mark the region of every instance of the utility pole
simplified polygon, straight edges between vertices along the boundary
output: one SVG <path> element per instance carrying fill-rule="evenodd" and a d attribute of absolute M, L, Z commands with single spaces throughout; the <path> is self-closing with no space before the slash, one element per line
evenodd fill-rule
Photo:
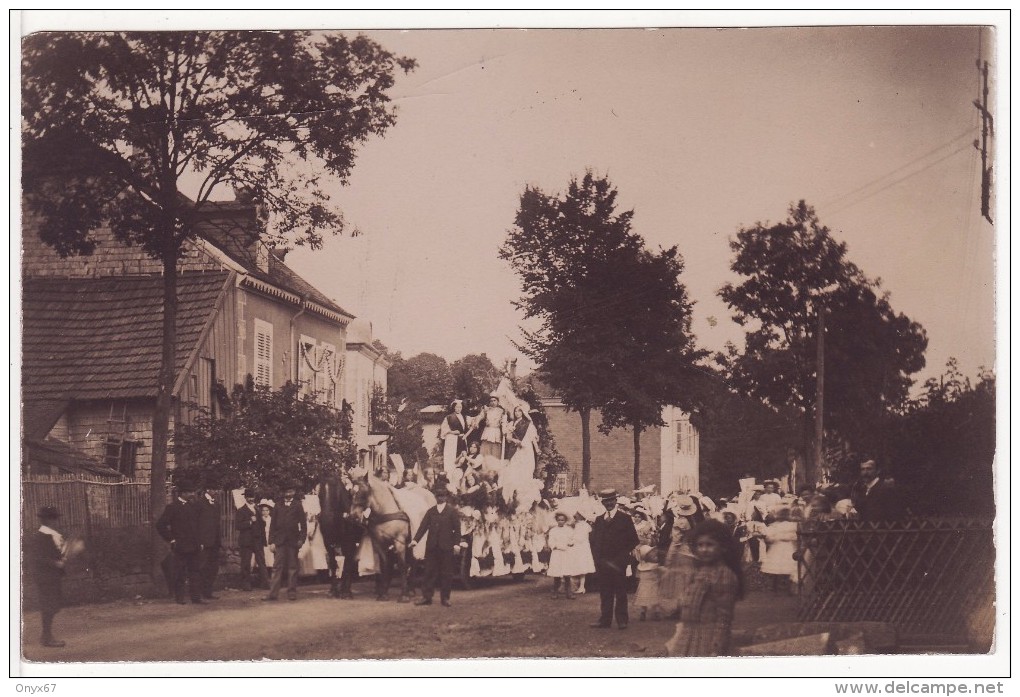
<path fill-rule="evenodd" d="M 993 118 L 988 108 L 988 62 L 978 59 L 977 64 L 978 69 L 982 76 L 982 101 L 974 100 L 973 104 L 978 110 L 982 118 L 982 129 L 980 145 L 975 139 L 974 145 L 981 155 L 982 170 L 981 177 L 981 215 L 987 219 L 989 223 L 993 223 L 990 213 L 990 200 L 992 169 L 988 162 L 988 137 L 994 137 Z"/>
<path fill-rule="evenodd" d="M 817 330 L 816 345 L 817 357 L 816 380 L 815 419 L 815 458 L 816 485 L 827 480 L 826 471 L 824 467 L 824 423 L 823 418 L 824 396 L 824 377 L 825 373 L 824 362 L 825 307 L 823 303 L 818 303 L 817 312 Z"/>

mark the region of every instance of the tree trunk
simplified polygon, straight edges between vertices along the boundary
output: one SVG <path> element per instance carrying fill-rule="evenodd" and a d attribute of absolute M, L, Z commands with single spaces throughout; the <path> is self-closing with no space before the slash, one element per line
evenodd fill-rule
<path fill-rule="evenodd" d="M 158 583 L 162 573 L 159 553 L 165 545 L 155 530 L 155 524 L 165 507 L 167 495 L 166 487 L 169 429 L 172 401 L 172 393 L 175 377 L 177 286 L 177 255 L 176 248 L 164 253 L 163 266 L 163 320 L 162 353 L 158 381 L 157 394 L 152 426 L 152 451 L 150 489 L 151 538 L 152 560 L 151 571 L 154 582 Z"/>
<path fill-rule="evenodd" d="M 633 475 L 634 490 L 641 488 L 640 469 L 640 437 L 643 429 L 639 426 L 633 426 L 633 433 L 634 456 Z"/>
<path fill-rule="evenodd" d="M 582 480 L 582 484 L 586 489 L 590 486 L 591 464 L 590 433 L 590 417 L 591 409 L 586 407 L 579 410 L 582 426 L 582 467 L 581 472 Z"/>
<path fill-rule="evenodd" d="M 803 440 L 804 444 L 804 470 L 803 475 L 806 483 L 810 483 L 813 486 L 817 486 L 820 480 L 819 462 L 817 460 L 815 445 L 815 423 L 813 409 L 804 415 L 804 419 L 803 430 L 804 436 Z"/>

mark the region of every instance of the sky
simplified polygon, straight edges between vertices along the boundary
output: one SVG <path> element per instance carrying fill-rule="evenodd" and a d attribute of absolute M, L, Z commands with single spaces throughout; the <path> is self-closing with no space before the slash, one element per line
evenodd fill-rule
<path fill-rule="evenodd" d="M 788 205 L 804 198 L 848 248 L 848 256 L 891 294 L 892 307 L 924 325 L 930 340 L 924 377 L 940 374 L 948 357 L 956 357 L 966 375 L 994 365 L 994 228 L 979 215 L 980 159 L 971 142 L 979 136 L 977 55 L 989 55 L 990 36 L 975 27 L 837 27 L 833 28 L 375 31 L 367 34 L 388 50 L 417 59 L 419 69 L 398 79 L 392 95 L 399 112 L 395 127 L 363 147 L 348 186 L 334 193 L 360 237 L 331 238 L 321 251 L 294 250 L 287 262 L 352 313 L 372 319 L 376 336 L 407 357 L 427 350 L 450 359 L 484 351 L 498 364 L 515 355 L 521 317 L 511 302 L 521 294 L 518 280 L 497 255 L 527 185 L 558 193 L 588 168 L 608 176 L 618 189 L 621 209 L 635 209 L 634 228 L 653 247 L 678 245 L 687 263 L 682 278 L 696 302 L 694 330 L 701 345 L 714 351 L 743 336 L 716 292 L 734 276 L 728 242 L 741 226 L 784 219 Z"/>
<path fill-rule="evenodd" d="M 335 181 L 327 189 L 360 236 L 328 237 L 322 250 L 294 249 L 286 263 L 351 313 L 372 320 L 375 336 L 406 357 L 429 351 L 453 360 L 470 353 L 485 353 L 498 365 L 517 356 L 524 371 L 532 367 L 512 345 L 520 336 L 519 281 L 496 253 L 514 220 L 521 192 L 530 185 L 555 194 L 588 169 L 608 176 L 618 190 L 621 209 L 634 209 L 633 227 L 652 248 L 678 246 L 687 264 L 681 279 L 696 302 L 693 328 L 701 347 L 720 351 L 728 340 L 742 345 L 742 331 L 716 293 L 725 283 L 740 281 L 730 270 L 730 241 L 742 226 L 783 220 L 789 205 L 803 198 L 848 248 L 848 257 L 890 293 L 892 306 L 927 329 L 927 366 L 917 380 L 940 374 L 948 358 L 956 357 L 967 376 L 995 364 L 995 228 L 980 217 L 980 157 L 971 142 L 979 136 L 977 56 L 994 60 L 992 32 L 973 26 L 769 26 L 752 28 L 477 29 L 364 31 L 387 50 L 418 60 L 417 70 L 398 77 L 390 94 L 397 111 L 397 124 L 362 146 L 346 187 Z M 177 22 L 150 19 L 145 28 L 184 28 Z M 321 28 L 330 19 L 304 13 L 310 27 Z M 387 14 L 375 22 L 384 26 L 413 15 Z M 678 25 L 695 13 L 666 14 Z M 78 14 L 77 27 L 101 13 Z M 635 12 L 634 26 L 652 25 Z M 253 13 L 246 25 L 269 16 Z M 728 24 L 741 14 L 722 14 Z"/>

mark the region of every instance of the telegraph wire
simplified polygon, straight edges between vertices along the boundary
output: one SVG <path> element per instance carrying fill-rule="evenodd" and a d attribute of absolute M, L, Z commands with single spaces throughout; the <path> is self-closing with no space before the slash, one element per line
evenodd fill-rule
<path fill-rule="evenodd" d="M 972 148 L 972 144 L 968 143 L 919 169 L 909 173 L 904 176 L 899 178 L 864 196 L 826 212 L 831 215 L 843 211 L 887 190 L 892 187 L 910 178 L 926 171 L 959 153 Z"/>
<path fill-rule="evenodd" d="M 841 202 L 881 182 L 887 178 L 896 174 L 912 166 L 945 148 L 962 138 L 978 130 L 978 125 L 971 125 L 964 131 L 949 140 L 902 165 L 851 191 L 833 198 L 820 205 L 819 208 L 824 208 Z"/>

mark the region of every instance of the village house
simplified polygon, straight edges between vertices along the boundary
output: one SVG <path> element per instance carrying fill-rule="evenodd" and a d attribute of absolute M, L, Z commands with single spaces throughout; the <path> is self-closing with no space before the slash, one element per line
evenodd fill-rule
<path fill-rule="evenodd" d="M 648 427 L 640 435 L 640 488 L 654 485 L 658 493 L 667 494 L 674 491 L 700 491 L 700 436 L 689 415 L 676 407 L 666 406 L 662 414 L 663 426 Z M 611 487 L 629 495 L 635 489 L 633 473 L 634 451 L 633 431 L 629 428 L 615 428 L 607 434 L 600 432 L 601 415 L 596 409 L 591 413 L 590 434 L 591 460 L 590 489 L 595 491 Z M 550 432 L 555 440 L 557 449 L 569 464 L 569 470 L 559 475 L 555 487 L 560 493 L 573 494 L 581 485 L 582 446 L 580 414 L 568 409 L 549 386 L 532 377 L 532 384 L 544 410 Z"/>
<path fill-rule="evenodd" d="M 41 240 L 30 216 L 23 223 L 23 353 L 22 374 L 24 471 L 45 474 L 75 467 L 56 467 L 53 453 L 67 451 L 101 466 L 103 470 L 143 481 L 149 478 L 152 440 L 151 428 L 161 351 L 162 327 L 162 281 L 160 264 L 141 249 L 118 243 L 107 229 L 97 231 L 98 247 L 93 255 L 63 258 Z M 286 250 L 268 249 L 253 232 L 260 223 L 254 203 L 244 199 L 207 205 L 200 227 L 200 240 L 188 245 L 179 266 L 176 363 L 173 422 L 190 418 L 191 404 L 217 411 L 216 384 L 228 390 L 251 375 L 257 384 L 278 388 L 288 381 L 298 383 L 302 393 L 335 407 L 370 404 L 372 385 L 385 384 L 386 362 L 375 359 L 365 377 L 363 345 L 371 345 L 371 325 L 360 328 L 355 344 L 348 345 L 348 328 L 354 317 L 284 264 Z M 379 447 L 359 421 L 358 444 L 368 449 Z M 345 363 L 358 373 L 354 380 L 345 375 Z M 48 457 L 33 457 L 32 452 L 48 452 Z"/>
<path fill-rule="evenodd" d="M 390 425 L 381 422 L 376 411 L 376 399 L 386 395 L 388 370 L 392 366 L 383 351 L 373 340 L 372 325 L 370 321 L 360 318 L 352 321 L 348 327 L 346 358 L 347 364 L 344 373 L 344 398 L 353 410 L 353 422 L 354 438 L 360 452 L 362 465 L 374 469 L 387 466 L 387 444 L 390 435 L 388 431 Z"/>

